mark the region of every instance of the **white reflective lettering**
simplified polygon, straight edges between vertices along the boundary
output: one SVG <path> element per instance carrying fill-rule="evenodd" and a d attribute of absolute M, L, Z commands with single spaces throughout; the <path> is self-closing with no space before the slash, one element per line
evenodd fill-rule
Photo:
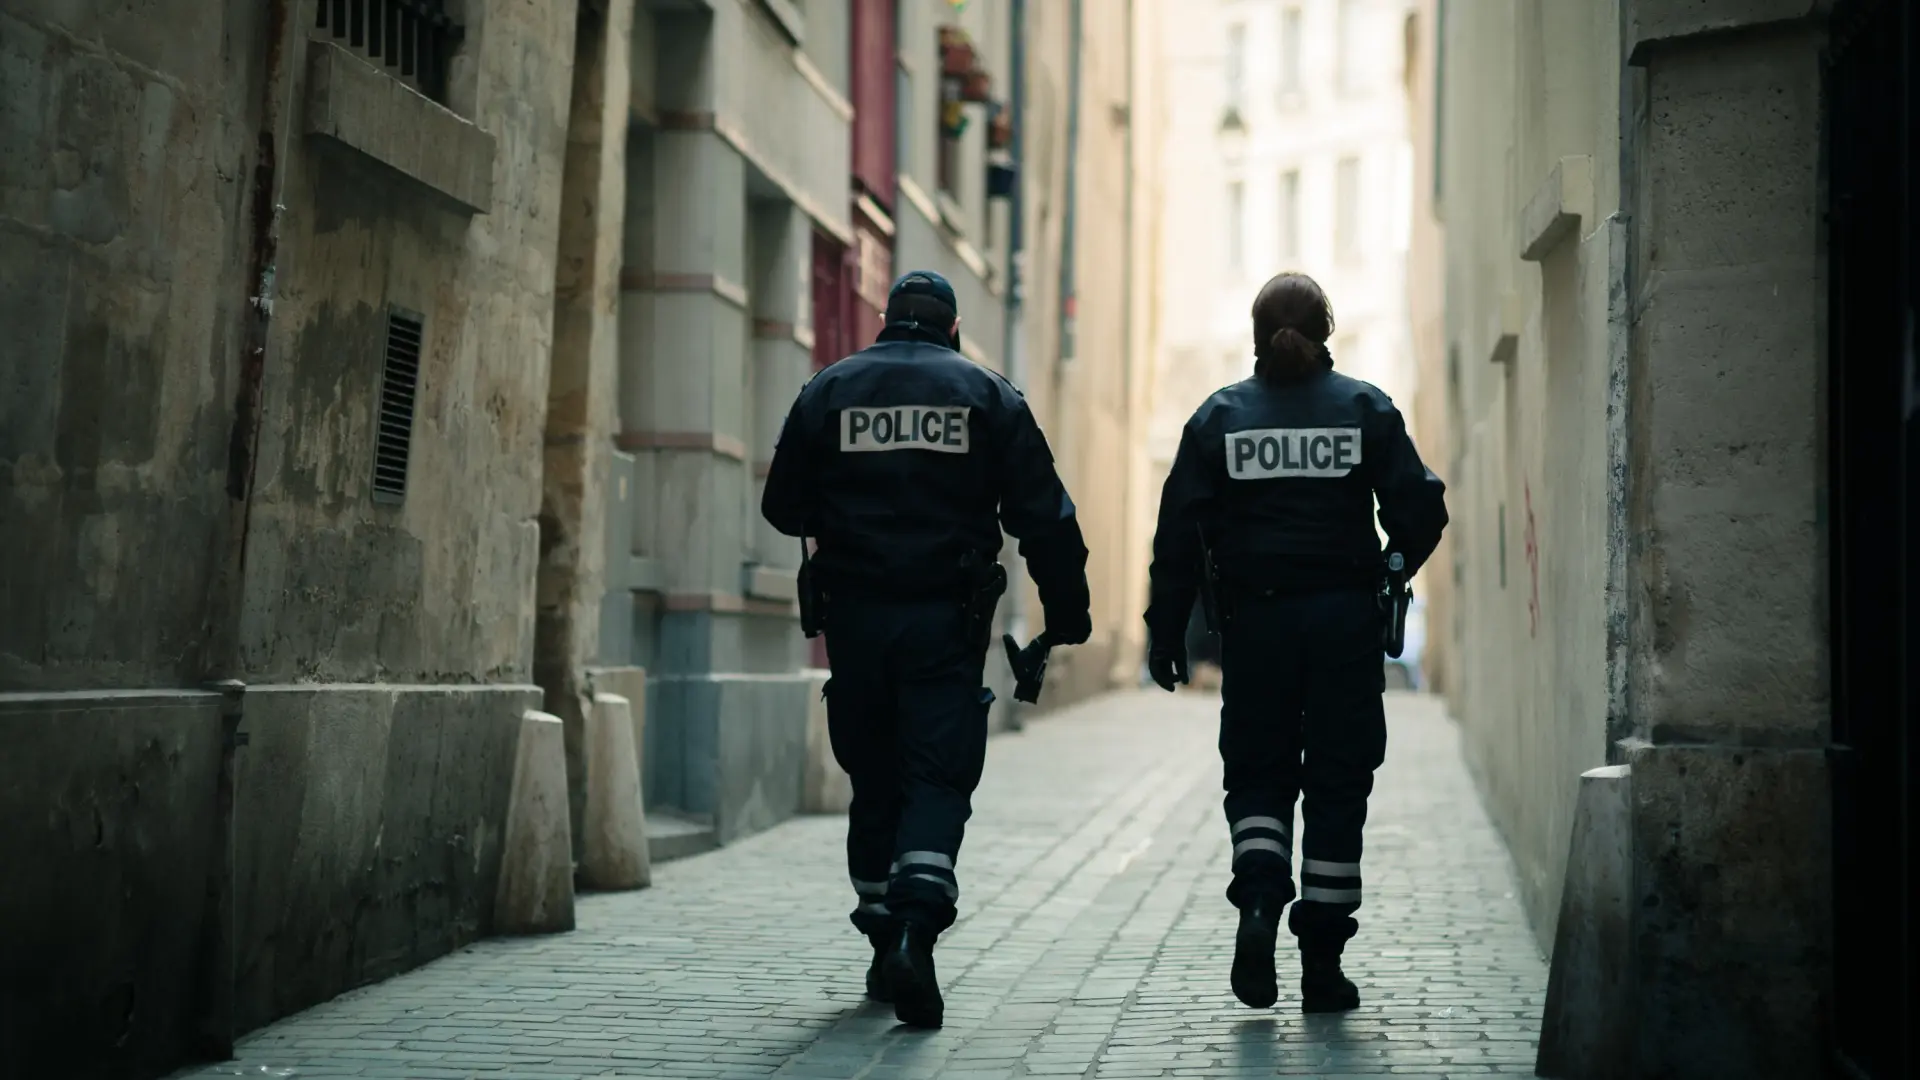
<path fill-rule="evenodd" d="M 966 455 L 970 449 L 970 407 L 905 405 L 889 407 L 855 407 L 841 410 L 840 449 L 847 452 L 866 452 L 913 449 Z"/>
<path fill-rule="evenodd" d="M 1336 478 L 1346 476 L 1361 463 L 1361 430 L 1357 428 L 1313 428 L 1309 429 L 1258 429 L 1228 433 L 1225 438 L 1228 474 L 1237 481 L 1279 478 Z"/>

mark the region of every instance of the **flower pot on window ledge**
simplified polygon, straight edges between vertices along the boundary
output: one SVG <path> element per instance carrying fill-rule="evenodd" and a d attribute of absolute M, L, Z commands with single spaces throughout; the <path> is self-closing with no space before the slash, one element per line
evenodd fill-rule
<path fill-rule="evenodd" d="M 990 101 L 991 89 L 991 77 L 985 70 L 973 70 L 962 75 L 960 81 L 960 100 L 971 103 L 986 103 Z"/>
<path fill-rule="evenodd" d="M 1011 149 L 1013 140 L 1012 112 L 1002 103 L 994 102 L 991 106 L 987 139 L 988 149 L 998 151 Z"/>

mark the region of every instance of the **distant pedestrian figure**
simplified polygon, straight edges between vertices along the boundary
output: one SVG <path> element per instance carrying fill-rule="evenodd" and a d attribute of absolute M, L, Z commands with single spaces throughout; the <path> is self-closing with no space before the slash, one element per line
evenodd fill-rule
<path fill-rule="evenodd" d="M 1362 834 L 1374 773 L 1385 753 L 1382 583 L 1387 552 L 1401 553 L 1412 573 L 1432 554 L 1447 522 L 1442 482 L 1424 466 L 1392 401 L 1374 386 L 1335 372 L 1325 344 L 1333 329 L 1332 307 L 1316 282 L 1302 274 L 1283 274 L 1266 283 L 1253 304 L 1255 376 L 1214 393 L 1189 419 L 1162 494 L 1150 576 L 1149 670 L 1167 691 L 1189 678 L 1185 631 L 1197 594 L 1218 596 L 1212 616 L 1220 633 L 1223 700 L 1219 741 L 1233 854 L 1228 899 L 1241 911 L 1231 985 L 1243 1004 L 1266 1009 L 1278 999 L 1273 957 L 1280 911 L 1297 897 L 1289 920 L 1302 954 L 1302 1008 L 1312 1013 L 1357 1007 L 1358 991 L 1340 970 L 1344 945 L 1357 932 Z M 1294 803 L 1301 796 L 1304 829 L 1300 887 L 1296 893 L 1292 872 Z M 1388 547 L 1382 552 L 1373 516 L 1376 497 Z"/>
<path fill-rule="evenodd" d="M 826 693 L 832 748 L 852 784 L 847 857 L 857 904 L 851 919 L 875 946 L 866 986 L 871 997 L 893 1003 L 898 1019 L 913 1026 L 940 1027 L 944 1008 L 931 955 L 936 938 L 956 919 L 957 857 L 984 761 L 991 693 L 982 683 L 994 607 L 1008 582 L 998 560 L 1003 531 L 1015 537 L 1040 594 L 1050 645 L 1080 645 L 1092 633 L 1083 536 L 1043 435 L 1020 392 L 1008 380 L 960 355 L 955 293 L 940 275 L 916 271 L 894 284 L 877 343 L 819 372 L 798 395 L 781 433 L 765 483 L 762 514 L 782 534 L 816 539 L 819 551 L 804 568 L 802 615 L 809 636 L 825 628 L 831 674 Z"/>

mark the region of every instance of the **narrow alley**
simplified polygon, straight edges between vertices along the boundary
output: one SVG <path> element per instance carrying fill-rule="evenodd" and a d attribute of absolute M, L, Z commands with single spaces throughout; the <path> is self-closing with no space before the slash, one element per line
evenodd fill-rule
<path fill-rule="evenodd" d="M 553 937 L 487 940 L 413 972 L 344 996 L 254 1033 L 238 1046 L 238 1061 L 186 1072 L 182 1077 L 437 1078 L 733 1077 L 906 1078 L 1400 1075 L 1424 1077 L 1531 1075 L 1547 970 L 1516 899 L 1508 857 L 1462 765 L 1455 728 L 1432 697 L 1389 695 L 1390 743 L 1367 829 L 1367 898 L 1348 964 L 1365 997 L 1358 1012 L 1303 1018 L 1288 991 L 1298 968 L 1282 937 L 1280 1006 L 1257 1014 L 1235 1003 L 1226 983 L 1233 922 L 1223 894 L 1229 845 L 1220 810 L 1215 697 L 1151 692 L 1101 697 L 995 739 L 962 860 L 961 922 L 943 939 L 938 959 L 948 992 L 947 1028 L 931 1034 L 898 1028 L 889 1009 L 862 1001 L 866 944 L 844 920 L 852 899 L 842 871 L 843 818 L 803 817 L 724 849 L 659 867 L 651 890 L 580 898 L 577 932 Z"/>

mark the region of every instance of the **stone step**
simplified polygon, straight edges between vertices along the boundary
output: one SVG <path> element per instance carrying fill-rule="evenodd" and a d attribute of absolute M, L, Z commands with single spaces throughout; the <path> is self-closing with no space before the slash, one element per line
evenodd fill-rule
<path fill-rule="evenodd" d="M 700 816 L 684 814 L 670 809 L 654 807 L 647 810 L 646 824 L 650 861 L 656 864 L 710 851 L 719 847 L 715 828 L 711 820 Z"/>

